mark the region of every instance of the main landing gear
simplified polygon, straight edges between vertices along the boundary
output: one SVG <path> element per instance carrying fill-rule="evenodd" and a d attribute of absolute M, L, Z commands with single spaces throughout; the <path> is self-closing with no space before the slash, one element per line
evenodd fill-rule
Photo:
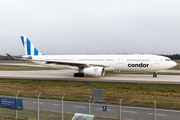
<path fill-rule="evenodd" d="M 83 71 L 84 67 L 79 67 L 79 71 L 78 69 L 79 72 L 78 73 L 74 73 L 74 77 L 84 77 L 84 75 Z"/>
<path fill-rule="evenodd" d="M 157 76 L 157 72 L 154 72 L 153 77 L 156 78 Z"/>
<path fill-rule="evenodd" d="M 84 77 L 84 73 L 74 73 L 74 77 Z"/>

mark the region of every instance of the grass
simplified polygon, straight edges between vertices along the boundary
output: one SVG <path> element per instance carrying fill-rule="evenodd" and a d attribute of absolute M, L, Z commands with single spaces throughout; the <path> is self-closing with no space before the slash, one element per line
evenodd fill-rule
<path fill-rule="evenodd" d="M 21 120 L 23 119 L 18 119 L 10 117 L 4 116 L 0 116 L 0 120 Z"/>
<path fill-rule="evenodd" d="M 27 80 L 5 79 L 0 79 L 0 89 L 1 87 L 0 94 L 3 95 L 10 95 L 14 96 L 13 92 L 15 92 L 20 91 L 20 92 L 19 96 L 30 97 L 36 97 L 35 94 L 37 94 L 41 92 L 41 97 L 39 98 L 48 99 L 60 99 L 59 95 L 65 94 L 65 96 L 64 100 L 75 101 L 82 101 L 87 102 L 88 97 L 93 96 L 93 89 L 104 89 L 105 103 L 112 104 L 118 104 L 118 100 L 121 98 L 123 99 L 122 102 L 123 105 L 142 106 L 153 107 L 154 102 L 156 99 L 157 103 L 157 107 L 161 108 L 176 109 L 180 109 L 180 102 L 179 104 L 180 96 L 180 85 L 162 84 L 156 84 L 134 83 L 124 83 L 102 82 L 96 82 L 78 81 L 80 82 L 74 81 L 62 81 L 40 80 Z"/>
<path fill-rule="evenodd" d="M 171 70 L 180 70 L 180 65 L 176 65 L 176 66 L 170 69 Z"/>
<path fill-rule="evenodd" d="M 13 65 L 15 66 L 11 65 L 0 65 L 0 70 L 3 71 L 21 71 L 34 70 L 55 70 L 51 68 L 39 67 L 33 67 L 21 66 L 17 66 Z"/>
<path fill-rule="evenodd" d="M 176 63 L 180 63 L 180 60 L 175 60 Z"/>
<path fill-rule="evenodd" d="M 6 108 L 0 108 L 0 115 L 4 115 L 4 116 L 0 116 L 0 120 L 23 120 L 21 119 L 30 120 L 37 120 L 37 110 L 32 109 L 28 109 L 18 110 L 18 117 L 22 119 L 9 118 L 11 117 L 15 117 L 16 113 L 15 114 L 15 110 L 10 109 Z M 60 112 L 56 112 L 48 111 L 41 110 L 39 111 L 40 113 L 40 117 L 39 115 L 40 120 L 58 120 L 62 118 L 60 117 L 62 117 Z M 71 120 L 73 118 L 74 114 L 66 113 L 64 113 L 64 120 Z M 111 118 L 107 118 L 95 116 L 94 119 L 95 120 L 116 120 L 118 119 Z M 6 116 L 10 116 L 8 117 L 4 117 Z"/>
<path fill-rule="evenodd" d="M 26 60 L 21 60 L 23 61 L 17 60 L 0 60 L 0 63 L 33 63 L 33 62 Z"/>

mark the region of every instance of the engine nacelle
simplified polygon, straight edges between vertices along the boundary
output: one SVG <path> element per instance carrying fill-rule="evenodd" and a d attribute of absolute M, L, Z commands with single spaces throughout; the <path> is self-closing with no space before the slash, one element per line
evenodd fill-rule
<path fill-rule="evenodd" d="M 87 67 L 89 68 L 84 68 L 83 73 L 84 71 L 84 74 L 95 76 L 104 76 L 105 74 L 105 69 L 102 67 Z"/>

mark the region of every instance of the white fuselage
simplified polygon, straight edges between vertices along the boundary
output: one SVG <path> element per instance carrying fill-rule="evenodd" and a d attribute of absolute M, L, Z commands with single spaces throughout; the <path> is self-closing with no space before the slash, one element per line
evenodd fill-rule
<path fill-rule="evenodd" d="M 73 69 L 78 70 L 78 73 L 74 73 L 74 77 L 84 77 L 84 75 L 100 76 L 104 76 L 106 70 L 107 71 L 150 71 L 154 72 L 153 78 L 158 76 L 156 74 L 158 70 L 161 70 L 168 69 L 175 66 L 176 64 L 175 62 L 166 57 L 155 55 L 45 55 L 38 51 L 36 48 L 29 39 L 25 36 L 21 36 L 21 40 L 26 54 L 26 56 L 21 57 L 24 59 L 32 59 L 33 62 L 48 67 L 60 69 Z"/>
<path fill-rule="evenodd" d="M 44 55 L 40 56 L 32 56 L 32 61 L 38 64 L 44 65 L 44 66 L 53 68 L 62 69 L 76 68 L 76 67 L 69 65 L 50 64 L 46 64 L 46 61 L 66 62 L 71 63 L 81 63 L 89 65 L 93 64 L 93 66 L 104 66 L 105 71 L 113 71 L 117 70 L 122 71 L 149 71 L 156 72 L 159 70 L 163 70 L 171 68 L 175 66 L 176 66 L 176 62 L 172 61 L 167 57 L 155 55 Z"/>

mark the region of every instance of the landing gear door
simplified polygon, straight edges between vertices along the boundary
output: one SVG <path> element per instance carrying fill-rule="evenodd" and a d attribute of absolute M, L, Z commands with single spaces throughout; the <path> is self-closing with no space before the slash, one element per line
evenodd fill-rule
<path fill-rule="evenodd" d="M 123 63 L 123 59 L 121 58 L 122 57 L 118 58 L 118 64 L 122 64 Z"/>

